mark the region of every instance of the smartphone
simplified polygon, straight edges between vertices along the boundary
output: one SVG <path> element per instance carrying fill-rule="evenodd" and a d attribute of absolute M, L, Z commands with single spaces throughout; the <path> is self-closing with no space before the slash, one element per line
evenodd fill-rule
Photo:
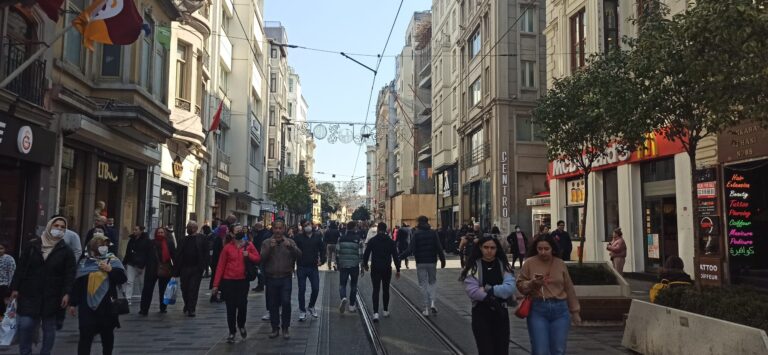
<path fill-rule="evenodd" d="M 544 275 L 542 274 L 535 273 L 534 275 L 534 279 L 543 279 L 544 277 Z"/>

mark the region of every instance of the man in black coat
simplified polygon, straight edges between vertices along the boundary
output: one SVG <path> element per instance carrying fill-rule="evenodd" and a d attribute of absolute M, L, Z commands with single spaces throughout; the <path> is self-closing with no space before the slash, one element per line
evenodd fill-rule
<path fill-rule="evenodd" d="M 558 244 L 560 248 L 561 252 L 561 257 L 563 261 L 571 261 L 572 243 L 571 238 L 568 232 L 564 230 L 565 226 L 565 222 L 561 220 L 557 222 L 557 229 L 551 233 L 552 236 Z"/>
<path fill-rule="evenodd" d="M 323 236 L 323 240 L 326 247 L 326 254 L 328 266 L 328 270 L 337 269 L 337 265 L 335 265 L 337 253 L 337 246 L 338 242 L 341 237 L 337 222 L 331 220 L 329 228 Z"/>
<path fill-rule="evenodd" d="M 419 216 L 417 220 L 418 224 L 407 250 L 398 257 L 401 259 L 412 254 L 416 258 L 417 273 L 419 284 L 422 289 L 424 296 L 425 311 L 422 314 L 426 317 L 437 312 L 435 304 L 436 272 L 436 265 L 438 257 L 441 263 L 441 268 L 445 268 L 446 264 L 445 255 L 437 233 L 431 229 L 426 216 Z"/>
<path fill-rule="evenodd" d="M 132 301 L 134 285 L 137 279 L 143 287 L 144 272 L 148 261 L 148 256 L 152 249 L 151 241 L 149 240 L 149 236 L 145 231 L 145 226 L 135 226 L 127 245 L 123 262 L 126 268 L 127 281 L 124 285 L 124 293 L 130 305 Z"/>
<path fill-rule="evenodd" d="M 196 221 L 190 220 L 186 226 L 187 236 L 179 240 L 175 259 L 176 259 L 174 271 L 175 276 L 180 276 L 180 286 L 184 303 L 183 313 L 190 317 L 195 317 L 199 290 L 204 270 L 208 268 L 208 243 L 204 235 L 198 233 L 198 226 Z"/>
<path fill-rule="evenodd" d="M 266 230 L 261 222 L 257 222 L 254 226 L 253 235 L 253 243 L 258 252 L 261 253 L 262 244 L 265 240 L 269 239 L 272 235 L 270 231 Z M 265 277 L 262 269 L 260 266 L 257 278 L 258 282 L 256 287 L 251 290 L 258 292 L 263 292 L 265 285 Z"/>
<path fill-rule="evenodd" d="M 368 261 L 371 260 L 371 272 L 370 274 L 373 286 L 373 292 L 372 296 L 373 306 L 373 321 L 378 323 L 379 317 L 378 311 L 379 307 L 379 290 L 382 289 L 383 293 L 383 314 L 385 318 L 389 316 L 388 308 L 390 292 L 389 292 L 392 273 L 391 263 L 394 262 L 396 267 L 396 278 L 400 279 L 400 264 L 395 243 L 386 233 L 387 228 L 386 224 L 382 222 L 377 225 L 377 235 L 370 240 L 367 244 L 364 253 L 363 263 L 366 270 L 368 270 Z"/>
<path fill-rule="evenodd" d="M 318 267 L 326 262 L 325 246 L 319 233 L 314 232 L 311 223 L 304 223 L 303 229 L 302 233 L 294 237 L 294 241 L 301 252 L 301 256 L 296 263 L 296 275 L 298 283 L 299 321 L 305 321 L 308 313 L 314 318 L 318 318 L 318 314 L 315 309 L 315 304 L 319 294 L 319 272 Z M 305 308 L 305 301 L 306 283 L 307 277 L 310 281 L 311 293 L 310 300 L 307 308 Z"/>

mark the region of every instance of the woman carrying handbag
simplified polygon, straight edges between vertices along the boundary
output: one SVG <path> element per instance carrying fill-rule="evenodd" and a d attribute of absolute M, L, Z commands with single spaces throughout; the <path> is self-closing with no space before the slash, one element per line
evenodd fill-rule
<path fill-rule="evenodd" d="M 531 346 L 531 353 L 535 355 L 561 355 L 566 353 L 567 338 L 570 327 L 572 321 L 577 324 L 581 323 L 580 313 L 580 306 L 575 294 L 575 290 L 565 263 L 560 259 L 558 245 L 551 236 L 543 233 L 536 237 L 528 250 L 528 255 L 523 265 L 517 284 L 518 289 L 530 299 L 530 310 L 527 316 L 527 323 Z M 524 300 L 516 313 L 523 315 L 526 304 L 529 300 Z"/>
<path fill-rule="evenodd" d="M 507 302 L 514 297 L 515 289 L 515 280 L 513 270 L 498 239 L 492 236 L 483 236 L 471 251 L 459 278 L 464 284 L 466 292 L 473 304 L 472 311 L 472 328 L 479 355 L 504 355 L 508 354 L 510 332 L 509 316 Z"/>
<path fill-rule="evenodd" d="M 144 286 L 142 292 L 140 310 L 139 314 L 143 316 L 147 315 L 151 304 L 156 282 L 158 286 L 158 293 L 160 313 L 167 313 L 167 306 L 163 302 L 165 291 L 172 275 L 173 261 L 172 257 L 176 252 L 175 245 L 170 237 L 170 233 L 163 227 L 160 227 L 155 230 L 152 246 L 148 252 L 147 265 L 145 273 Z"/>

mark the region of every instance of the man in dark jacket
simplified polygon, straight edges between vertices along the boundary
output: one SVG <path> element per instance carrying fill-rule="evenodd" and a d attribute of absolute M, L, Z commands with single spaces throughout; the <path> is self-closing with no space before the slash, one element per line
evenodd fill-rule
<path fill-rule="evenodd" d="M 263 242 L 271 237 L 271 232 L 265 229 L 261 222 L 257 222 L 254 226 L 254 229 L 252 233 L 253 243 L 259 253 L 261 253 L 261 249 Z M 256 287 L 252 290 L 256 292 L 263 292 L 265 285 L 265 278 L 263 268 L 260 267 L 257 277 L 258 282 Z"/>
<path fill-rule="evenodd" d="M 446 262 L 444 252 L 437 233 L 431 229 L 426 216 L 419 216 L 417 220 L 418 224 L 417 229 L 413 235 L 408 250 L 404 253 L 400 255 L 400 258 L 413 254 L 416 260 L 418 280 L 424 294 L 425 309 L 423 313 L 424 316 L 430 316 L 430 311 L 435 315 L 437 312 L 435 302 L 436 270 L 436 263 L 439 256 L 441 263 L 441 268 L 445 268 Z"/>
<path fill-rule="evenodd" d="M 410 242 L 410 236 L 411 230 L 405 222 L 402 227 L 396 227 L 396 242 L 399 255 L 403 255 L 408 249 Z M 409 261 L 407 256 L 403 257 L 405 258 L 400 258 L 400 260 L 405 262 L 406 269 L 409 269 Z"/>
<path fill-rule="evenodd" d="M 303 227 L 303 232 L 293 238 L 301 252 L 301 256 L 297 261 L 297 267 L 296 274 L 298 281 L 299 321 L 302 322 L 306 320 L 307 312 L 314 318 L 318 318 L 318 314 L 315 309 L 315 304 L 319 294 L 319 272 L 318 267 L 326 262 L 326 256 L 322 238 L 318 233 L 313 231 L 311 223 L 305 223 Z M 305 308 L 306 278 L 309 278 L 311 289 L 311 294 L 308 308 Z"/>
<path fill-rule="evenodd" d="M 356 298 L 358 278 L 360 274 L 362 255 L 361 247 L 362 243 L 361 235 L 364 235 L 359 230 L 356 222 L 352 221 L 348 222 L 346 232 L 339 240 L 337 252 L 337 264 L 339 269 L 340 283 L 340 295 L 341 301 L 339 309 L 342 314 L 347 310 L 353 313 L 356 312 Z M 348 298 L 346 290 L 347 282 L 351 284 Z"/>
<path fill-rule="evenodd" d="M 364 268 L 368 271 L 368 261 L 371 260 L 371 272 L 370 274 L 373 285 L 373 292 L 372 297 L 374 314 L 373 315 L 373 321 L 378 323 L 379 317 L 378 311 L 379 303 L 379 290 L 383 287 L 383 314 L 385 318 L 389 316 L 388 308 L 389 302 L 389 288 L 392 275 L 391 265 L 394 261 L 396 269 L 396 278 L 400 279 L 400 263 L 398 257 L 395 243 L 386 233 L 387 227 L 385 223 L 379 223 L 377 226 L 377 235 L 370 240 L 366 246 L 363 259 Z"/>
<path fill-rule="evenodd" d="M 124 292 L 129 304 L 131 304 L 134 290 L 134 284 L 137 280 L 143 287 L 143 281 L 145 269 L 148 261 L 147 259 L 152 247 L 151 242 L 144 226 L 135 226 L 126 247 L 125 255 L 123 259 L 123 263 L 126 267 L 127 281 L 124 285 Z M 143 288 L 139 286 L 139 291 Z"/>
<path fill-rule="evenodd" d="M 325 244 L 325 254 L 328 259 L 328 270 L 332 270 L 330 269 L 336 270 L 338 265 L 336 263 L 336 247 L 339 242 L 339 238 L 341 238 L 341 234 L 339 231 L 339 226 L 336 221 L 332 221 L 330 226 L 323 237 L 323 241 Z"/>
<path fill-rule="evenodd" d="M 179 240 L 175 260 L 174 276 L 180 276 L 180 286 L 184 303 L 183 313 L 190 317 L 195 317 L 199 290 L 204 270 L 207 269 L 209 256 L 208 253 L 207 241 L 204 235 L 198 233 L 198 226 L 196 221 L 190 220 L 186 226 L 187 236 Z"/>
<path fill-rule="evenodd" d="M 551 233 L 552 236 L 558 244 L 560 248 L 561 253 L 561 257 L 563 261 L 571 261 L 572 243 L 571 238 L 568 232 L 564 230 L 565 226 L 565 222 L 561 220 L 557 222 L 557 229 Z"/>
<path fill-rule="evenodd" d="M 292 239 L 285 237 L 286 225 L 282 220 L 274 222 L 272 230 L 273 236 L 262 244 L 262 263 L 265 272 L 267 284 L 267 299 L 272 331 L 268 338 L 273 339 L 278 337 L 282 328 L 284 338 L 289 340 L 290 336 L 289 330 L 291 315 L 292 274 L 297 260 L 301 257 L 301 252 Z"/>

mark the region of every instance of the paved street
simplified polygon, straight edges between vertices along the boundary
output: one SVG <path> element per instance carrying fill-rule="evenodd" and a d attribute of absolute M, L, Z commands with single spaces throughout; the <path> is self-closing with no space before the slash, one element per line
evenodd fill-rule
<path fill-rule="evenodd" d="M 178 304 L 169 307 L 169 314 L 159 314 L 156 302 L 147 318 L 136 315 L 138 304 L 134 302 L 131 314 L 121 317 L 122 328 L 116 331 L 115 354 L 341 354 L 367 354 L 372 353 L 360 313 L 338 314 L 338 273 L 323 271 L 321 275 L 321 291 L 317 306 L 321 310 L 320 319 L 311 319 L 303 323 L 298 323 L 297 287 L 294 282 L 293 297 L 294 308 L 291 340 L 267 339 L 271 326 L 260 319 L 265 313 L 264 294 L 250 292 L 249 299 L 247 328 L 249 332 L 248 339 L 232 345 L 224 342 L 227 332 L 224 304 L 210 304 L 206 281 L 201 291 L 197 318 L 187 318 L 181 314 L 181 298 Z M 391 317 L 375 325 L 380 338 L 390 354 L 441 354 L 450 353 L 437 337 L 433 335 L 409 308 L 406 302 L 421 305 L 421 295 L 417 286 L 415 267 L 411 262 L 412 269 L 403 271 L 401 279 L 392 283 L 398 292 L 393 292 L 390 303 Z M 438 315 L 427 320 L 449 338 L 464 354 L 476 354 L 470 326 L 470 304 L 458 280 L 458 260 L 450 260 L 448 268 L 438 271 Z M 620 346 L 622 329 L 618 327 L 580 327 L 572 330 L 569 342 L 569 354 L 627 354 Z M 64 329 L 58 333 L 54 354 L 76 354 L 78 333 L 76 319 L 68 316 Z M 528 353 L 529 343 L 525 322 L 512 316 L 512 328 L 510 348 L 512 354 Z M 361 295 L 366 306 L 370 308 L 370 279 L 366 273 L 360 281 Z M 17 347 L 0 347 L 0 354 L 16 354 Z M 101 354 L 99 341 L 92 349 L 92 354 Z M 399 291 L 405 298 L 398 296 Z"/>

